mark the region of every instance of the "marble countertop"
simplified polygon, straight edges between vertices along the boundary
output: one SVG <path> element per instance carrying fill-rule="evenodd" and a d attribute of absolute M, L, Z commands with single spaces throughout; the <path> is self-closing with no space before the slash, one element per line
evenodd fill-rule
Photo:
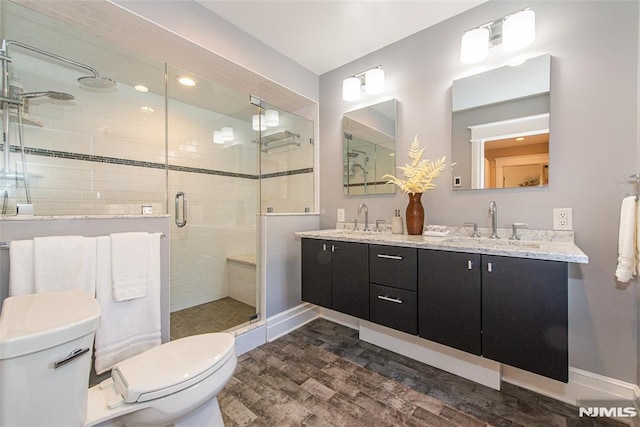
<path fill-rule="evenodd" d="M 535 236 L 535 240 L 509 240 L 508 236 L 504 237 L 506 230 L 500 230 L 501 239 L 490 239 L 486 237 L 474 238 L 463 235 L 452 233 L 444 237 L 418 236 L 411 236 L 404 234 L 392 234 L 388 231 L 378 232 L 368 232 L 343 229 L 328 229 L 324 230 L 298 232 L 294 235 L 298 237 L 385 245 L 462 252 L 546 260 L 585 264 L 588 263 L 588 256 L 573 242 L 572 233 L 570 239 L 563 237 L 558 238 L 554 232 L 537 232 L 529 230 L 531 236 Z"/>
<path fill-rule="evenodd" d="M 79 220 L 96 219 L 100 220 L 107 219 L 137 219 L 160 218 L 169 218 L 168 214 L 106 214 L 102 215 L 8 215 L 0 216 L 0 221 L 33 221 L 68 220 Z"/>

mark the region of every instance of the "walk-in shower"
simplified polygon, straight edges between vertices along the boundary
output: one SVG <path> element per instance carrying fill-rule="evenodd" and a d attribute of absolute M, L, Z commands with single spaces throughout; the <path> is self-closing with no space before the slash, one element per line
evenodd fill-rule
<path fill-rule="evenodd" d="M 282 293 L 271 292 L 269 301 L 260 285 L 265 252 L 259 243 L 266 225 L 283 218 L 291 228 L 295 217 L 310 218 L 314 210 L 314 119 L 317 115 L 317 104 L 169 33 L 150 32 L 141 21 L 119 42 L 111 24 L 94 36 L 88 29 L 57 21 L 12 2 L 4 2 L 1 9 L 0 36 L 7 40 L 20 40 L 21 44 L 7 43 L 5 67 L 11 67 L 2 100 L 9 102 L 10 148 L 5 168 L 17 179 L 1 179 L 0 196 L 8 189 L 3 220 L 10 223 L 18 205 L 25 203 L 22 166 L 26 166 L 35 216 L 90 217 L 98 230 L 102 224 L 133 216 L 140 221 L 166 220 L 168 231 L 163 243 L 169 246 L 170 282 L 164 315 L 189 310 L 205 315 L 196 319 L 194 325 L 172 318 L 170 327 L 179 327 L 179 335 L 199 333 L 238 314 L 238 320 L 222 329 L 248 323 L 250 317 L 278 313 Z M 262 117 L 267 110 L 278 110 L 280 120 L 261 131 L 261 122 L 254 126 L 253 116 Z M 220 142 L 214 136 L 224 128 L 232 128 L 232 139 Z M 188 74 L 198 84 L 189 88 L 180 84 L 176 77 Z M 263 95 L 266 106 L 257 106 L 250 102 L 250 95 Z M 105 2 L 105 7 L 121 18 L 122 10 Z M 24 151 L 20 148 L 18 131 L 24 132 Z M 22 111 L 23 126 L 17 126 L 18 106 Z M 110 21 L 108 14 L 102 14 L 98 26 Z M 175 216 L 175 196 L 179 194 L 179 210 Z M 243 303 L 248 312 L 234 309 L 240 305 L 231 300 Z M 136 47 L 139 41 L 148 41 L 148 46 Z M 275 214 L 266 214 L 267 207 L 273 207 Z M 21 150 L 26 154 L 26 160 L 20 161 Z M 279 286 L 277 280 L 267 286 Z M 208 304 L 220 302 L 213 309 Z M 21 225 L 29 221 L 12 221 Z"/>
<path fill-rule="evenodd" d="M 53 90 L 25 92 L 20 87 L 11 85 L 11 66 L 12 58 L 9 54 L 9 46 L 15 46 L 91 72 L 92 76 L 82 76 L 77 79 L 78 83 L 85 87 L 95 89 L 112 89 L 117 85 L 114 80 L 100 76 L 97 70 L 89 66 L 30 45 L 14 40 L 3 40 L 0 52 L 1 75 L 0 104 L 2 108 L 3 134 L 2 142 L 4 155 L 3 168 L 0 172 L 0 179 L 23 180 L 28 205 L 32 203 L 25 154 L 23 123 L 23 114 L 28 108 L 29 100 L 44 97 L 57 101 L 73 101 L 76 97 L 68 93 Z M 10 163 L 11 148 L 10 143 L 10 123 L 12 110 L 15 111 L 22 164 L 22 174 L 11 170 Z M 6 214 L 6 199 L 7 194 L 6 189 L 2 212 Z"/>

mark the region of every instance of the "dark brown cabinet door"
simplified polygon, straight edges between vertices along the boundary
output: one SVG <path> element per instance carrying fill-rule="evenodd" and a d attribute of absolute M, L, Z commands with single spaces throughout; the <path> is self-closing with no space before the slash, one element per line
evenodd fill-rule
<path fill-rule="evenodd" d="M 568 382 L 568 270 L 567 263 L 561 262 L 482 255 L 482 320 L 483 324 L 482 353 L 484 357 L 564 382 Z"/>
<path fill-rule="evenodd" d="M 438 343 L 477 355 L 481 355 L 481 292 L 480 255 L 463 253 L 431 250 L 418 250 L 418 275 L 419 297 L 418 306 L 419 336 Z"/>
<path fill-rule="evenodd" d="M 332 309 L 347 314 L 363 319 L 369 320 L 369 281 L 368 244 L 332 241 L 332 251 L 331 293 Z"/>
<path fill-rule="evenodd" d="M 301 246 L 302 268 L 302 300 L 331 309 L 331 242 L 322 240 L 310 239 L 302 239 Z"/>

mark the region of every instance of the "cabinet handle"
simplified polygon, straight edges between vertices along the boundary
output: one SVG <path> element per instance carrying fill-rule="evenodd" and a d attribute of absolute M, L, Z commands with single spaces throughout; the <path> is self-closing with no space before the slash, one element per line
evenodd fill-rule
<path fill-rule="evenodd" d="M 380 258 L 398 260 L 402 260 L 403 258 L 402 256 L 388 255 L 382 254 L 378 254 L 377 257 Z"/>
<path fill-rule="evenodd" d="M 492 263 L 488 262 L 490 263 L 487 263 L 487 270 L 488 272 L 492 272 Z"/>
<path fill-rule="evenodd" d="M 334 245 L 331 246 L 331 251 L 334 252 L 338 249 L 338 247 Z"/>
<path fill-rule="evenodd" d="M 470 260 L 468 260 L 467 265 L 468 270 L 472 270 L 472 261 Z"/>
<path fill-rule="evenodd" d="M 391 302 L 401 304 L 404 302 L 400 299 L 393 298 L 386 296 L 378 295 L 377 298 L 380 299 Z"/>
<path fill-rule="evenodd" d="M 323 244 L 323 250 L 326 251 L 327 249 L 327 245 L 325 244 Z"/>

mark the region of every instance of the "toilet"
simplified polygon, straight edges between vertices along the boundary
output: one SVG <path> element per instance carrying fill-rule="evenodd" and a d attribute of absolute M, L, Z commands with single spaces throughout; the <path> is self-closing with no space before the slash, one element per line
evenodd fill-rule
<path fill-rule="evenodd" d="M 94 298 L 82 291 L 62 291 L 11 297 L 5 299 L 0 317 L 0 426 L 22 427 L 88 426 L 190 426 L 194 427 L 223 426 L 217 395 L 233 375 L 237 362 L 234 337 L 226 333 L 213 333 L 197 335 L 165 343 L 116 364 L 112 370 L 111 377 L 88 390 L 89 375 L 94 336 L 100 320 L 100 306 Z"/>

